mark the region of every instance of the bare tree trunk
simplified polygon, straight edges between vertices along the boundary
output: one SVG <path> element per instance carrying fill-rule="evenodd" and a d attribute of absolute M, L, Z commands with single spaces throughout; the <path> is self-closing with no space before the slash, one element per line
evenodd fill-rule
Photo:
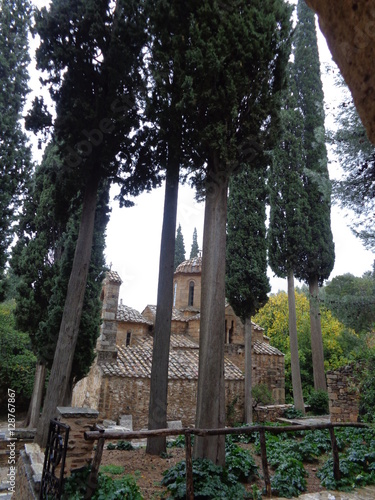
<path fill-rule="evenodd" d="M 25 419 L 21 425 L 22 427 L 35 428 L 37 425 L 40 413 L 42 403 L 43 393 L 45 378 L 45 364 L 38 361 L 36 365 L 34 382 L 32 395 L 29 406 L 27 415 Z"/>
<path fill-rule="evenodd" d="M 253 421 L 252 394 L 252 330 L 251 317 L 245 319 L 245 423 L 250 425 Z"/>
<path fill-rule="evenodd" d="M 56 416 L 56 408 L 63 403 L 70 377 L 81 317 L 83 302 L 91 255 L 99 179 L 93 174 L 87 183 L 83 201 L 81 221 L 65 303 L 58 339 L 46 395 L 42 414 L 39 420 L 35 440 L 41 447 L 45 447 L 48 433 L 49 421 Z"/>
<path fill-rule="evenodd" d="M 151 375 L 148 426 L 150 430 L 163 428 L 167 427 L 167 408 L 168 374 L 171 327 L 171 321 L 173 302 L 173 286 L 175 243 L 176 224 L 179 182 L 179 168 L 177 163 L 177 167 L 167 169 L 166 177 L 164 209 L 159 268 L 158 292 L 153 345 L 153 351 Z M 158 455 L 166 450 L 166 436 L 160 437 L 148 437 L 147 442 L 146 453 Z"/>
<path fill-rule="evenodd" d="M 300 369 L 298 345 L 297 324 L 296 317 L 295 294 L 293 270 L 290 270 L 287 277 L 288 289 L 289 325 L 290 348 L 291 356 L 291 369 L 293 393 L 294 404 L 295 408 L 305 414 L 305 410 L 302 387 Z"/>
<path fill-rule="evenodd" d="M 223 428 L 225 424 L 224 346 L 225 324 L 225 257 L 226 235 L 227 195 L 228 178 L 218 176 L 214 179 L 208 179 L 206 186 L 206 197 L 203 244 L 202 267 L 201 317 L 200 326 L 198 391 L 197 399 L 196 428 Z M 194 457 L 199 458 L 207 458 L 219 465 L 225 465 L 225 436 L 197 437 L 194 446 Z"/>
<path fill-rule="evenodd" d="M 327 392 L 327 389 L 324 366 L 324 355 L 322 335 L 319 302 L 319 296 L 318 278 L 309 281 L 310 303 L 310 314 L 311 336 L 311 343 L 314 381 L 314 390 L 322 390 Z"/>

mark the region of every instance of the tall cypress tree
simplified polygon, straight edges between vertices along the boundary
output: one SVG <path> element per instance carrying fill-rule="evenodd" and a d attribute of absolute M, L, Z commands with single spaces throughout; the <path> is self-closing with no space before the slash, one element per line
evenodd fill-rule
<path fill-rule="evenodd" d="M 63 190 L 58 173 L 61 168 L 61 162 L 55 145 L 48 145 L 42 163 L 36 170 L 28 195 L 25 200 L 17 232 L 18 240 L 13 250 L 11 263 L 13 271 L 19 278 L 16 317 L 18 327 L 28 332 L 32 340 L 33 349 L 41 365 L 51 368 L 53 360 L 69 276 L 71 270 L 80 212 L 81 196 L 71 201 L 67 196 L 67 192 Z M 100 299 L 101 281 L 100 277 L 104 269 L 104 238 L 108 217 L 108 188 L 101 189 L 96 214 L 92 257 L 89 271 L 77 344 L 74 356 L 69 386 L 66 395 L 66 403 L 70 404 L 69 399 L 73 382 L 76 382 L 86 375 L 94 359 L 94 350 L 99 332 L 101 309 Z"/>
<path fill-rule="evenodd" d="M 307 217 L 310 230 L 310 236 L 305 257 L 296 271 L 296 276 L 308 283 L 310 294 L 310 307 L 311 335 L 314 375 L 314 385 L 315 389 L 327 390 L 324 369 L 324 356 L 320 320 L 318 292 L 323 281 L 329 277 L 334 265 L 334 246 L 330 223 L 331 191 L 331 185 L 328 173 L 325 140 L 323 95 L 318 52 L 314 13 L 307 6 L 303 0 L 299 0 L 297 8 L 298 19 L 295 42 L 295 70 L 298 95 L 298 103 L 303 116 L 303 135 L 302 139 L 304 158 L 304 187 L 308 197 L 309 207 Z"/>
<path fill-rule="evenodd" d="M 185 249 L 184 240 L 181 228 L 181 225 L 179 224 L 176 235 L 175 244 L 174 270 L 175 269 L 176 271 L 176 269 L 180 263 L 184 262 L 186 260 L 185 253 Z"/>
<path fill-rule="evenodd" d="M 31 171 L 31 158 L 26 137 L 22 130 L 20 121 L 22 111 L 28 91 L 28 74 L 27 67 L 29 62 L 28 45 L 28 34 L 30 22 L 30 4 L 28 0 L 0 0 L 0 7 L 0 157 L 1 184 L 0 195 L 0 300 L 4 300 L 5 288 L 4 271 L 8 256 L 8 249 L 13 236 L 13 224 L 20 201 L 20 196 L 25 187 L 25 183 Z"/>
<path fill-rule="evenodd" d="M 82 210 L 74 256 L 52 369 L 42 415 L 37 428 L 36 442 L 44 447 L 47 438 L 48 422 L 63 399 L 69 383 L 81 317 L 92 246 L 98 190 L 102 181 L 108 179 L 121 183 L 121 194 L 138 193 L 143 189 L 152 186 L 151 169 L 146 157 L 147 151 L 134 150 L 134 145 L 139 136 L 139 115 L 137 102 L 142 90 L 141 51 L 145 41 L 143 7 L 143 2 L 92 0 L 54 0 L 49 6 L 38 11 L 36 17 L 36 31 L 40 37 L 41 42 L 36 54 L 38 67 L 48 72 L 47 84 L 56 103 L 56 116 L 54 128 L 63 163 L 65 177 L 74 179 L 76 192 L 83 193 Z"/>
<path fill-rule="evenodd" d="M 146 5 L 146 13 L 148 18 L 149 50 L 150 55 L 147 66 L 150 76 L 150 93 L 145 112 L 147 122 L 151 123 L 149 139 L 154 140 L 153 150 L 160 166 L 165 169 L 165 192 L 158 281 L 157 306 L 155 320 L 150 390 L 150 400 L 148 422 L 148 429 L 166 428 L 167 420 L 168 369 L 173 297 L 173 282 L 177 209 L 180 169 L 193 164 L 194 153 L 193 142 L 187 138 L 189 134 L 184 123 L 185 107 L 183 103 L 186 53 L 189 40 L 189 25 L 187 21 L 190 17 L 191 11 L 195 6 L 194 2 L 181 2 L 177 0 L 147 0 Z M 147 440 L 147 453 L 158 455 L 166 449 L 166 437 L 154 437 Z"/>
<path fill-rule="evenodd" d="M 294 406 L 304 413 L 304 407 L 298 349 L 297 330 L 294 289 L 294 271 L 305 258 L 305 247 L 309 245 L 310 229 L 308 225 L 307 215 L 309 206 L 306 192 L 303 183 L 303 148 L 302 141 L 303 117 L 298 106 L 293 63 L 289 63 L 288 87 L 282 94 L 281 107 L 275 130 L 275 143 L 272 153 L 269 173 L 270 201 L 270 220 L 268 236 L 269 246 L 269 263 L 271 268 L 276 275 L 288 279 L 289 328 Z"/>
<path fill-rule="evenodd" d="M 267 265 L 266 216 L 266 200 L 267 196 L 266 181 L 266 167 L 263 156 L 263 165 L 247 165 L 243 171 L 232 178 L 229 187 L 226 259 L 226 297 L 236 313 L 241 319 L 245 325 L 245 423 L 252 423 L 252 402 L 251 393 L 252 387 L 251 342 L 251 318 L 267 302 L 270 289 L 269 281 L 267 275 Z"/>
<path fill-rule="evenodd" d="M 193 238 L 190 255 L 190 259 L 191 259 L 198 256 L 199 254 L 199 249 L 197 237 L 197 230 L 195 227 L 193 233 Z"/>
<path fill-rule="evenodd" d="M 191 16 L 188 57 L 188 73 L 184 83 L 184 101 L 188 110 L 186 125 L 195 133 L 194 143 L 206 167 L 196 178 L 197 184 L 204 188 L 206 202 L 203 245 L 199 372 L 197 398 L 196 426 L 200 428 L 219 428 L 225 426 L 224 361 L 225 293 L 225 257 L 227 206 L 227 189 L 230 176 L 243 165 L 250 162 L 261 140 L 260 133 L 267 126 L 269 117 L 274 104 L 273 97 L 281 83 L 289 49 L 286 39 L 290 32 L 289 7 L 280 0 L 255 1 L 251 3 L 243 1 L 225 4 L 204 0 L 199 5 L 195 16 Z M 197 437 L 194 448 L 195 457 L 208 458 L 215 463 L 223 464 L 225 460 L 224 436 Z"/>

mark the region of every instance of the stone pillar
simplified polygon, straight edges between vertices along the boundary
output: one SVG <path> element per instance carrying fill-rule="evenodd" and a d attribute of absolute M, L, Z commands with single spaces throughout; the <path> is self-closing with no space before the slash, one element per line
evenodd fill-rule
<path fill-rule="evenodd" d="M 117 332 L 117 322 L 116 317 L 118 308 L 119 292 L 122 281 L 118 274 L 114 271 L 109 271 L 106 276 L 103 282 L 102 299 L 103 304 L 102 309 L 102 321 L 100 335 L 97 344 L 97 360 L 98 364 L 105 362 L 114 362 L 117 358 L 116 338 Z"/>
<path fill-rule="evenodd" d="M 91 429 L 97 421 L 99 413 L 98 411 L 89 408 L 67 407 L 57 407 L 58 420 L 70 427 L 68 447 L 65 464 L 65 477 L 70 475 L 72 470 L 91 464 L 94 444 L 94 441 L 86 441 L 84 438 L 84 432 Z"/>
<path fill-rule="evenodd" d="M 355 374 L 354 365 L 349 365 L 341 368 L 336 371 L 331 371 L 327 373 L 327 381 L 329 401 L 329 408 L 331 420 L 332 423 L 349 422 L 357 422 L 359 414 L 359 401 L 360 397 L 358 381 Z"/>

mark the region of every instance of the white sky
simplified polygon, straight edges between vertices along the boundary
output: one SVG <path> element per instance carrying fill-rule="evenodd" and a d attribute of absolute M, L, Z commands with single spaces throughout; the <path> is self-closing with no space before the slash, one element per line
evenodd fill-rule
<path fill-rule="evenodd" d="M 135 199 L 135 207 L 119 209 L 118 202 L 112 203 L 112 212 L 107 231 L 106 261 L 108 265 L 112 264 L 112 269 L 118 272 L 123 281 L 120 294 L 124 304 L 131 306 L 140 311 L 148 304 L 156 304 L 160 243 L 164 197 L 164 187 L 156 189 L 151 193 L 145 193 Z M 371 269 L 375 256 L 372 252 L 366 250 L 361 243 L 352 233 L 348 226 L 343 213 L 337 206 L 332 206 L 331 221 L 336 253 L 335 265 L 330 278 L 349 272 L 358 276 Z M 204 207 L 204 203 L 197 203 L 194 199 L 194 191 L 188 186 L 180 186 L 177 224 L 181 224 L 187 258 L 189 258 L 194 228 L 197 228 L 199 248 L 202 248 Z M 332 100 L 337 91 L 331 79 L 322 74 L 326 104 L 332 110 Z M 319 45 L 321 64 L 331 62 L 331 57 L 324 38 L 319 31 Z M 270 269 L 269 273 L 273 294 L 280 290 L 286 290 L 286 280 L 273 277 Z M 37 91 L 40 85 L 34 76 L 30 84 Z M 39 6 L 46 4 L 45 0 L 33 0 Z M 327 121 L 331 120 L 326 109 Z"/>

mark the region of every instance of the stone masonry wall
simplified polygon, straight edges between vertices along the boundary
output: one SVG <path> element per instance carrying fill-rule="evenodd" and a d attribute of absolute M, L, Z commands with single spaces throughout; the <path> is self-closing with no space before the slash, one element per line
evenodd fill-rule
<path fill-rule="evenodd" d="M 331 371 L 327 373 L 327 379 L 329 402 L 329 408 L 332 423 L 347 422 L 357 422 L 359 413 L 359 397 L 358 382 L 355 376 L 353 365 L 349 365 L 335 371 Z"/>
<path fill-rule="evenodd" d="M 141 378 L 133 379 L 113 376 L 103 378 L 99 407 L 98 407 L 100 419 L 107 419 L 118 420 L 121 415 L 132 415 L 134 430 L 147 428 L 150 380 Z M 168 407 L 167 420 L 181 420 L 184 428 L 194 426 L 195 422 L 196 399 L 197 395 L 197 380 L 178 379 L 169 381 L 168 392 Z M 238 422 L 243 419 L 243 400 L 244 382 L 227 380 L 225 384 L 227 405 L 232 403 L 236 399 L 232 413 Z"/>

